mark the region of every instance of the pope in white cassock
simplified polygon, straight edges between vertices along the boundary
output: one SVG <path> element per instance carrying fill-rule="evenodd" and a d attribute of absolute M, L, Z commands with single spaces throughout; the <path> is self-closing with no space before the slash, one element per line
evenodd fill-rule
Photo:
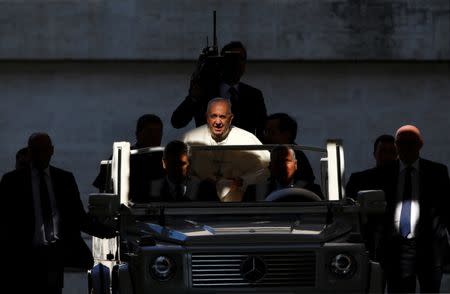
<path fill-rule="evenodd" d="M 270 160 L 270 153 L 266 150 L 230 150 L 200 151 L 199 150 L 191 152 L 191 175 L 202 179 L 207 179 L 215 182 L 219 197 L 223 202 L 232 201 L 241 201 L 246 188 L 250 184 L 254 184 L 267 178 L 268 174 L 268 167 Z M 224 98 L 213 98 L 208 104 L 206 115 L 207 123 L 186 133 L 183 137 L 183 141 L 191 146 L 200 145 L 262 145 L 256 136 L 249 132 L 232 125 L 233 114 L 231 112 L 231 104 L 229 100 Z"/>

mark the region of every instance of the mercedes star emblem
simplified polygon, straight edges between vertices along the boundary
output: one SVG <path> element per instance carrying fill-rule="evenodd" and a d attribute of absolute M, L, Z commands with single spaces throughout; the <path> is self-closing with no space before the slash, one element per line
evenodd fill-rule
<path fill-rule="evenodd" d="M 250 256 L 242 262 L 241 267 L 241 274 L 243 278 L 249 282 L 254 283 L 261 281 L 263 279 L 267 272 L 266 265 L 262 258 L 255 256 Z"/>

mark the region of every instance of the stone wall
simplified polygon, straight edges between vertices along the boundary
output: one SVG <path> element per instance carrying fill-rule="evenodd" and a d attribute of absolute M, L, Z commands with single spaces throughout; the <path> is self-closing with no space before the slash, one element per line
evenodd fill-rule
<path fill-rule="evenodd" d="M 193 60 L 205 45 L 207 35 L 212 41 L 212 11 L 217 10 L 217 23 L 219 46 L 236 39 L 243 41 L 248 46 L 250 59 L 262 60 L 448 60 L 450 56 L 450 3 L 446 0 L 323 0 L 319 1 L 305 0 L 174 0 L 168 1 L 151 0 L 0 0 L 0 59 L 104 59 L 149 60 Z"/>

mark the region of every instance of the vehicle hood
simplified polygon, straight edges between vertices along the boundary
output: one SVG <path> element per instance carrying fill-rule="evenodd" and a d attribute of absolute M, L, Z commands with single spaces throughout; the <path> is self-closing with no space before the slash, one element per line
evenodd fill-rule
<path fill-rule="evenodd" d="M 331 222 L 327 222 L 326 218 L 322 216 L 304 217 L 293 216 L 289 217 L 266 217 L 262 219 L 254 218 L 228 218 L 224 217 L 208 218 L 184 217 L 168 218 L 163 225 L 149 221 L 144 221 L 139 223 L 140 232 L 145 235 L 152 235 L 156 240 L 182 244 L 194 244 L 239 242 L 239 244 L 262 242 L 275 242 L 279 244 L 281 242 L 326 242 L 349 233 L 352 229 L 351 225 L 338 219 Z"/>

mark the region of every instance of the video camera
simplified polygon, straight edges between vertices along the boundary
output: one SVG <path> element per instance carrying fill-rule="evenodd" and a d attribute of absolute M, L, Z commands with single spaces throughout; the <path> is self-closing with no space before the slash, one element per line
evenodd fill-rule
<path fill-rule="evenodd" d="M 213 11 L 213 42 L 212 46 L 209 46 L 209 42 L 207 37 L 207 46 L 203 48 L 198 60 L 196 69 L 193 74 L 191 80 L 199 81 L 201 84 L 206 83 L 211 84 L 218 83 L 221 79 L 222 76 L 228 72 L 236 70 L 241 59 L 241 53 L 238 51 L 228 51 L 222 52 L 222 56 L 219 52 L 219 49 L 217 44 L 216 25 L 216 11 Z"/>

